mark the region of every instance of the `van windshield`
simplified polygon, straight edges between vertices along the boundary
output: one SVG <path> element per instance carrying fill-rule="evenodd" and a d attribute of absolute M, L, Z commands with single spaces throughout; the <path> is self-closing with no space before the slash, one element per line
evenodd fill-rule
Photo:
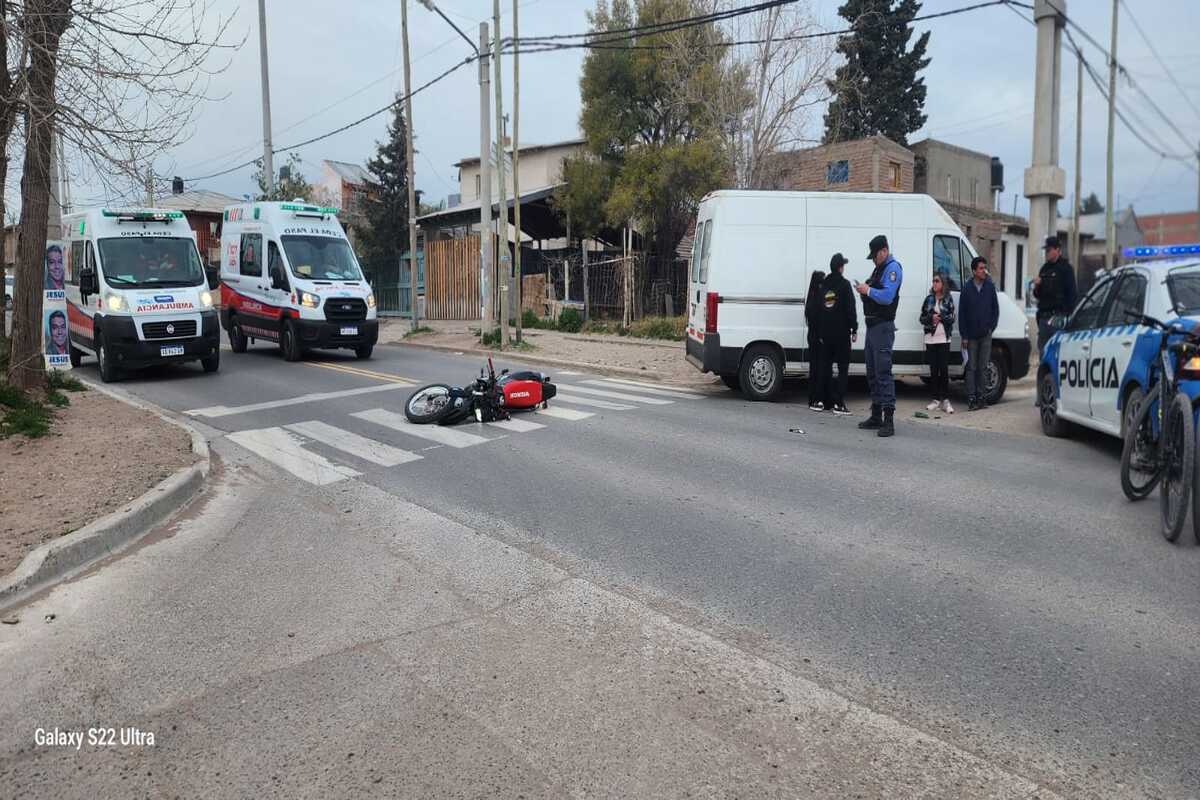
<path fill-rule="evenodd" d="M 352 250 L 345 239 L 323 236 L 281 236 L 282 245 L 293 273 L 298 277 L 311 280 L 344 281 L 360 281 L 362 277 Z"/>
<path fill-rule="evenodd" d="M 114 287 L 175 287 L 194 286 L 205 283 L 205 274 L 192 239 L 188 237 L 133 236 L 98 240 L 102 273 L 107 284 Z"/>

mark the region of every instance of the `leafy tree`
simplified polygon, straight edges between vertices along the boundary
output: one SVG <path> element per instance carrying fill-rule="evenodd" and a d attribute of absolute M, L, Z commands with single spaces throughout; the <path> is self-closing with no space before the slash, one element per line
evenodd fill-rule
<path fill-rule="evenodd" d="M 923 111 L 926 95 L 925 82 L 918 75 L 931 61 L 925 55 L 930 32 L 923 33 L 909 50 L 908 46 L 912 35 L 911 21 L 921 9 L 920 0 L 846 0 L 837 13 L 848 21 L 853 32 L 839 37 L 836 49 L 846 60 L 836 71 L 834 79 L 827 84 L 834 97 L 826 112 L 824 141 L 828 144 L 881 134 L 900 144 L 907 144 L 908 135 L 920 129 L 928 118 Z"/>
<path fill-rule="evenodd" d="M 731 77 L 720 30 L 714 25 L 695 26 L 680 30 L 628 38 L 620 30 L 666 22 L 707 12 L 704 0 L 606 0 L 599 0 L 589 18 L 593 43 L 605 45 L 587 51 L 581 79 L 581 127 L 587 142 L 587 155 L 568 161 L 563 170 L 567 185 L 554 200 L 561 214 L 570 212 L 573 231 L 592 236 L 605 225 L 618 227 L 635 218 L 656 253 L 672 253 L 702 195 L 728 181 L 731 170 L 728 156 L 719 143 L 720 118 L 707 100 Z"/>
<path fill-rule="evenodd" d="M 269 191 L 266 183 L 261 159 L 256 162 L 257 170 L 252 177 L 258 188 L 257 201 L 289 201 L 297 198 L 308 201 L 313 199 L 313 188 L 304 177 L 302 170 L 302 160 L 296 153 L 290 153 L 287 164 L 280 166 L 273 186 Z"/>
<path fill-rule="evenodd" d="M 361 252 L 364 262 L 373 273 L 398 265 L 401 254 L 407 250 L 409 241 L 408 216 L 408 186 L 406 148 L 407 123 L 403 115 L 403 105 L 397 102 L 383 142 L 378 142 L 376 155 L 366 165 L 378 185 L 374 198 L 365 205 L 365 223 L 359 230 L 362 243 Z"/>
<path fill-rule="evenodd" d="M 1096 194 L 1094 192 L 1085 197 L 1080 207 L 1080 214 L 1087 214 L 1102 213 L 1105 209 Z"/>

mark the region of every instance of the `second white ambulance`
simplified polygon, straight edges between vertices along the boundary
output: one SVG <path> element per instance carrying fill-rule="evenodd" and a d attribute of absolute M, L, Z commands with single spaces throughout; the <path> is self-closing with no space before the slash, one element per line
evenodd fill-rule
<path fill-rule="evenodd" d="M 221 319 L 234 353 L 244 352 L 249 342 L 261 339 L 278 344 L 287 361 L 298 361 L 308 349 L 351 348 L 360 359 L 369 358 L 379 335 L 375 298 L 361 271 L 350 244 L 336 216 L 336 209 L 296 201 L 250 203 L 226 207 L 222 231 L 221 290 Z"/>

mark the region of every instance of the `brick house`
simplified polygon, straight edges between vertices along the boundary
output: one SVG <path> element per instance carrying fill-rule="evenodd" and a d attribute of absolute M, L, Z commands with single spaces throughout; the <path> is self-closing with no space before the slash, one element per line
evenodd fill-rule
<path fill-rule="evenodd" d="M 914 153 L 880 134 L 863 139 L 832 144 L 780 154 L 773 170 L 776 176 L 769 188 L 804 191 L 880 192 L 912 192 L 914 184 Z"/>
<path fill-rule="evenodd" d="M 1144 215 L 1140 217 L 1140 228 L 1144 236 L 1144 244 L 1156 246 L 1189 244 L 1200 242 L 1200 214 L 1196 211 Z"/>

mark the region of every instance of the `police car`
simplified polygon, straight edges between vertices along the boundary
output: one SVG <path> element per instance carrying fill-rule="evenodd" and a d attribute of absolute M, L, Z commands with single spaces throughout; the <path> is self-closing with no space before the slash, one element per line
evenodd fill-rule
<path fill-rule="evenodd" d="M 1158 248 L 1142 247 L 1128 250 L 1127 255 L 1135 257 L 1170 256 L 1171 260 L 1134 263 L 1100 276 L 1095 285 L 1078 304 L 1071 315 L 1053 320 L 1057 331 L 1047 343 L 1038 368 L 1038 401 L 1043 432 L 1049 436 L 1065 436 L 1071 422 L 1115 436 L 1122 436 L 1128 422 L 1127 415 L 1147 388 L 1149 365 L 1157 355 L 1160 333 L 1151 328 L 1130 322 L 1130 312 L 1144 314 L 1163 321 L 1185 318 L 1200 321 L 1200 245 Z"/>

